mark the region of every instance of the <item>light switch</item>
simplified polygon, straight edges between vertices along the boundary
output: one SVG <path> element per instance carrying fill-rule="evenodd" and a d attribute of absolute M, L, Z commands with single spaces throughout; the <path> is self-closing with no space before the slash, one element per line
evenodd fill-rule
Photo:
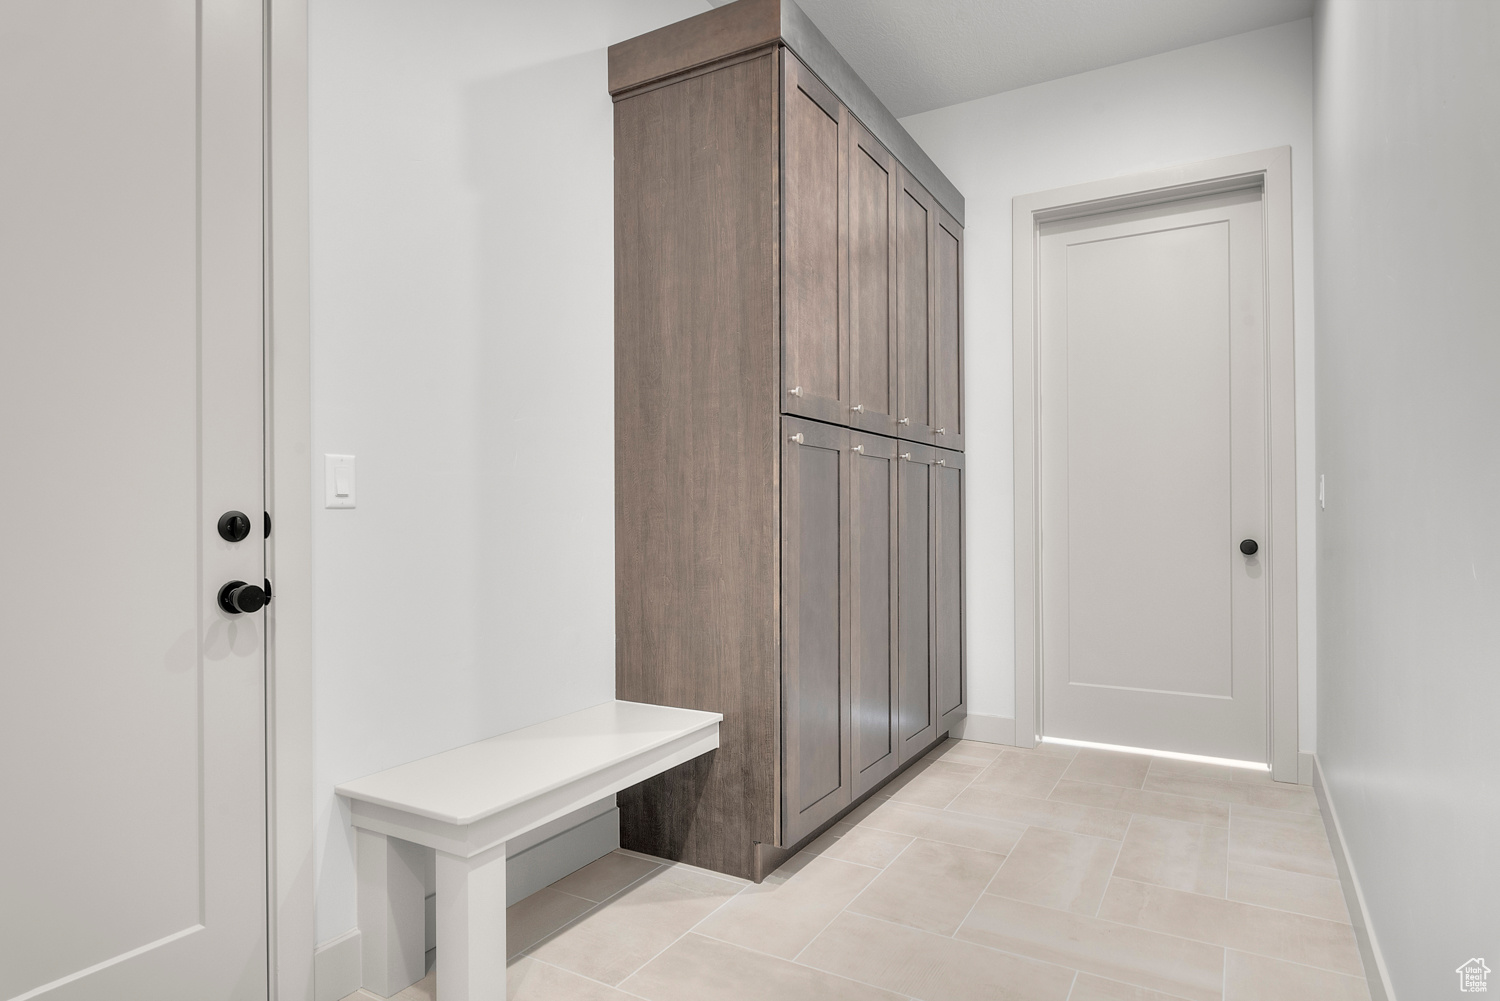
<path fill-rule="evenodd" d="M 325 507 L 331 509 L 353 509 L 356 505 L 356 493 L 355 456 L 347 455 L 325 454 Z"/>

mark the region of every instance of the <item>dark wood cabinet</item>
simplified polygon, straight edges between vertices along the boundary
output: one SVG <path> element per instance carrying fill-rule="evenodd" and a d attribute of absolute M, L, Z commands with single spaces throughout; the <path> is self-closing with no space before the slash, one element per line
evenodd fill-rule
<path fill-rule="evenodd" d="M 898 441 L 886 436 L 850 431 L 850 502 L 851 708 L 853 791 L 856 798 L 871 790 L 893 774 L 898 765 L 898 629 Z"/>
<path fill-rule="evenodd" d="M 610 48 L 609 87 L 615 101 L 616 697 L 724 713 L 719 749 L 619 794 L 622 846 L 757 880 L 937 741 L 963 716 L 962 478 L 951 480 L 938 447 L 962 447 L 962 197 L 790 0 L 741 0 Z"/>
<path fill-rule="evenodd" d="M 791 413 L 840 424 L 847 413 L 849 376 L 848 324 L 844 302 L 846 247 L 845 200 L 843 194 L 846 111 L 830 91 L 793 57 L 783 54 L 781 171 L 782 318 L 784 410 Z"/>
<path fill-rule="evenodd" d="M 782 576 L 781 595 L 782 822 L 785 841 L 799 841 L 852 802 L 851 733 L 850 555 L 851 503 L 848 432 L 843 428 L 787 417 L 782 423 Z"/>
<path fill-rule="evenodd" d="M 932 409 L 933 395 L 932 381 L 933 275 L 932 235 L 934 207 L 926 191 L 902 169 L 896 211 L 896 246 L 898 397 L 897 434 L 906 440 L 931 444 L 933 437 Z"/>
<path fill-rule="evenodd" d="M 933 567 L 933 670 L 936 692 L 936 705 L 940 728 L 947 729 L 967 712 L 967 681 L 965 669 L 964 532 L 965 522 L 964 453 L 938 449 L 932 469 L 933 484 L 932 507 Z"/>
<path fill-rule="evenodd" d="M 850 369 L 850 427 L 886 435 L 896 435 L 896 405 L 899 397 L 896 325 L 897 293 L 895 270 L 897 256 L 895 219 L 899 184 L 895 159 L 857 120 L 849 126 L 848 175 L 848 266 Z"/>
<path fill-rule="evenodd" d="M 933 668 L 934 610 L 933 465 L 936 449 L 913 442 L 902 442 L 898 470 L 898 651 L 898 761 L 903 763 L 927 748 L 935 738 L 938 719 Z"/>
<path fill-rule="evenodd" d="M 963 230 L 948 213 L 937 208 L 933 233 L 933 324 L 932 331 L 933 403 L 933 443 L 946 449 L 963 450 L 962 277 Z"/>

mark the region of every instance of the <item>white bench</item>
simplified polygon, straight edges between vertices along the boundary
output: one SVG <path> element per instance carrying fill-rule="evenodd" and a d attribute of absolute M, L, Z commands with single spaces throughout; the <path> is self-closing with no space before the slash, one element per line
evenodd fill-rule
<path fill-rule="evenodd" d="M 621 701 L 613 701 L 379 772 L 339 786 L 335 792 L 349 800 L 356 841 L 364 987 L 388 997 L 425 976 L 425 932 L 421 845 L 434 850 L 436 862 L 436 946 L 441 965 L 441 1001 L 504 1001 L 506 990 L 506 842 L 717 747 L 721 714 Z"/>

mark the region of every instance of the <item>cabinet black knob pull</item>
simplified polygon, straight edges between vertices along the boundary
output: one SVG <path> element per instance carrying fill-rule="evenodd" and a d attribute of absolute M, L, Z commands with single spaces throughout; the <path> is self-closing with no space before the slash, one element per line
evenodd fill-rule
<path fill-rule="evenodd" d="M 1251 556 L 1256 554 L 1259 548 L 1257 542 L 1252 539 L 1245 539 L 1240 543 L 1239 548 L 1242 553 L 1247 556 Z"/>
<path fill-rule="evenodd" d="M 238 580 L 234 580 L 225 584 L 218 593 L 218 604 L 228 614 L 254 613 L 264 607 L 271 600 L 267 589 Z"/>

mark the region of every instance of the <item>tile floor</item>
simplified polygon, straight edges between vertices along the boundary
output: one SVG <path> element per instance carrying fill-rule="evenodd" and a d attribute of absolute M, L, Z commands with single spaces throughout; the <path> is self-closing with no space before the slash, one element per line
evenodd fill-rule
<path fill-rule="evenodd" d="M 1265 774 L 1165 759 L 1046 745 L 1033 751 L 948 740 L 760 885 L 623 851 L 613 853 L 509 908 L 509 986 L 511 1001 L 898 1001 L 1369 1001 L 1361 961 L 1312 789 L 1273 783 Z M 397 996 L 403 1001 L 433 1001 L 435 973 Z"/>

